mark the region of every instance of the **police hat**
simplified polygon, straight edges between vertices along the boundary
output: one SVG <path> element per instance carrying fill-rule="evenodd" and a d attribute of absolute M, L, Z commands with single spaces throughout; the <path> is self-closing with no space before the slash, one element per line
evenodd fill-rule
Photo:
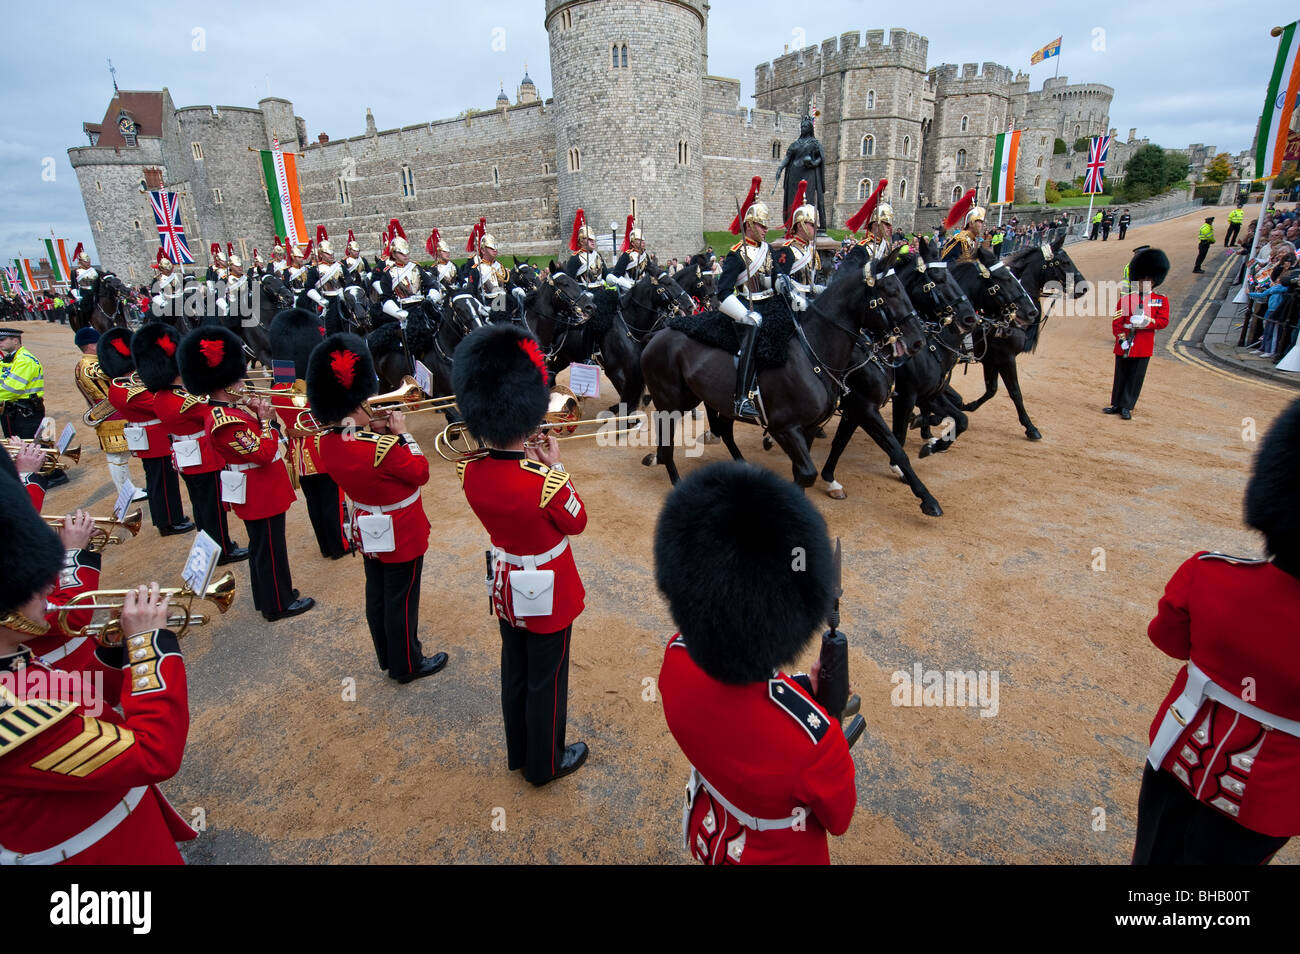
<path fill-rule="evenodd" d="M 74 336 L 74 344 L 79 349 L 83 348 L 87 345 L 96 344 L 101 336 L 98 330 L 91 326 L 87 326 L 78 330 Z"/>
<path fill-rule="evenodd" d="M 668 495 L 656 526 L 654 545 L 656 580 L 695 663 L 712 677 L 726 683 L 739 684 L 765 680 L 804 650 L 832 607 L 832 552 L 824 520 L 797 486 L 770 471 L 743 461 L 710 464 L 683 479 Z"/>
<path fill-rule="evenodd" d="M 138 375 L 146 388 L 155 392 L 172 387 L 179 373 L 177 359 L 180 336 L 173 328 L 160 322 L 151 322 L 142 326 L 132 339 L 131 348 Z"/>
<path fill-rule="evenodd" d="M 1266 551 L 1288 567 L 1291 573 L 1300 573 L 1300 398 L 1285 409 L 1265 435 L 1254 463 L 1254 468 L 1245 493 L 1245 524 L 1264 534 Z"/>
<path fill-rule="evenodd" d="M 177 354 L 180 373 L 186 390 L 197 395 L 208 395 L 236 383 L 245 376 L 246 366 L 242 340 L 236 333 L 222 327 L 205 325 L 193 330 L 182 339 Z"/>
<path fill-rule="evenodd" d="M 308 362 L 313 350 L 323 341 L 325 329 L 322 322 L 315 312 L 299 308 L 292 308 L 277 313 L 271 322 L 269 335 L 272 358 L 277 361 L 292 361 L 295 367 L 295 377 L 301 379 L 306 377 Z"/>
<path fill-rule="evenodd" d="M 9 337 L 21 337 L 24 331 L 13 328 L 0 328 L 0 338 Z"/>
<path fill-rule="evenodd" d="M 101 335 L 97 343 L 97 359 L 101 369 L 111 380 L 128 375 L 136 369 L 131 349 L 132 332 L 124 328 L 113 328 Z"/>
<path fill-rule="evenodd" d="M 472 434 L 492 446 L 502 447 L 526 437 L 542 423 L 549 401 L 548 375 L 544 358 L 536 338 L 516 325 L 490 325 L 475 330 L 458 345 L 453 356 L 452 382 L 458 409 Z"/>
<path fill-rule="evenodd" d="M 1145 247 L 1135 253 L 1129 264 L 1129 278 L 1131 282 L 1151 281 L 1156 288 L 1165 280 L 1171 265 L 1164 251 L 1157 248 Z"/>
<path fill-rule="evenodd" d="M 322 423 L 338 423 L 370 397 L 378 393 L 378 382 L 372 357 L 365 340 L 354 334 L 340 332 L 325 338 L 311 352 L 305 368 L 306 392 L 312 414 Z"/>
<path fill-rule="evenodd" d="M 0 532 L 6 544 L 0 548 L 0 615 L 4 615 L 22 606 L 57 577 L 64 561 L 64 549 L 58 534 L 45 523 L 33 506 L 26 490 L 20 482 L 0 476 Z"/>

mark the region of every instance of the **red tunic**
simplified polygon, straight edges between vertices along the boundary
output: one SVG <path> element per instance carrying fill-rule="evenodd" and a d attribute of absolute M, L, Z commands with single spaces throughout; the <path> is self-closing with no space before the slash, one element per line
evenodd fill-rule
<path fill-rule="evenodd" d="M 21 474 L 20 479 L 26 489 L 33 506 L 38 513 L 42 510 L 46 492 L 46 487 L 41 477 L 35 473 Z"/>
<path fill-rule="evenodd" d="M 759 832 L 742 826 L 706 789 L 697 793 L 686 832 L 693 857 L 711 864 L 829 864 L 827 833 L 841 836 L 848 828 L 856 805 L 855 766 L 839 723 L 828 716 L 799 682 L 780 672 L 769 681 L 734 686 L 720 682 L 701 670 L 688 654 L 682 636 L 675 636 L 668 646 L 658 681 L 668 728 L 693 767 L 737 809 L 763 819 L 786 819 L 801 807 L 806 811 L 801 829 L 787 828 Z"/>
<path fill-rule="evenodd" d="M 404 436 L 378 434 L 371 431 L 348 431 L 343 428 L 333 428 L 326 433 L 309 441 L 314 459 L 320 463 L 320 471 L 330 476 L 354 504 L 354 531 L 356 517 L 375 513 L 372 506 L 388 506 L 411 500 L 404 507 L 386 513 L 392 518 L 396 548 L 392 551 L 366 555 L 385 563 L 407 562 L 424 554 L 428 546 L 430 524 L 419 496 L 420 488 L 429 481 L 430 473 L 428 461 Z"/>
<path fill-rule="evenodd" d="M 1139 310 L 1139 294 L 1133 293 L 1120 298 L 1116 315 L 1111 325 L 1116 341 L 1113 354 L 1135 358 L 1152 357 L 1154 348 L 1155 331 L 1167 327 L 1170 315 L 1168 298 L 1156 293 L 1142 296 L 1141 310 L 1154 322 L 1143 329 L 1129 329 L 1125 327 L 1129 317 Z M 1126 353 L 1120 344 L 1129 333 L 1133 335 L 1132 347 Z"/>
<path fill-rule="evenodd" d="M 171 446 L 167 431 L 157 414 L 154 405 L 154 393 L 146 389 L 134 373 L 126 377 L 114 379 L 109 387 L 108 400 L 127 422 L 144 425 L 148 441 L 147 450 L 133 452 L 138 458 L 153 458 L 171 456 Z"/>
<path fill-rule="evenodd" d="M 178 472 L 188 474 L 202 474 L 221 470 L 225 463 L 215 452 L 206 430 L 209 413 L 207 399 L 190 393 L 179 386 L 154 392 L 154 408 L 167 434 L 174 440 L 197 440 L 203 463 L 182 469 L 177 463 Z"/>
<path fill-rule="evenodd" d="M 124 667 L 119 667 L 122 715 L 95 700 L 67 699 L 66 684 L 40 662 L 30 661 L 22 676 L 12 681 L 15 691 L 0 690 L 0 721 L 11 729 L 0 752 L 0 844 L 7 851 L 29 854 L 57 846 L 94 825 L 124 801 L 139 799 L 129 815 L 96 842 L 65 859 L 72 864 L 174 864 L 182 862 L 175 841 L 197 837 L 157 788 L 157 783 L 172 777 L 180 767 L 189 725 L 185 669 L 174 634 L 164 629 L 129 639 Z"/>
<path fill-rule="evenodd" d="M 307 407 L 304 397 L 305 391 L 297 389 L 296 385 L 278 384 L 272 387 L 279 393 L 271 397 L 272 404 L 280 413 L 281 418 L 285 424 L 285 431 L 288 436 L 291 462 L 298 476 L 311 476 L 325 471 L 319 460 L 313 432 L 296 429 L 295 424 L 298 417 Z M 295 404 L 295 399 L 303 400 L 301 405 Z"/>
<path fill-rule="evenodd" d="M 77 672 L 90 666 L 97 644 L 94 639 L 82 636 L 71 637 L 59 623 L 59 611 L 53 610 L 45 615 L 44 620 L 51 625 L 46 635 L 28 638 L 24 643 L 40 661 L 52 668 L 67 672 Z M 62 606 L 69 602 L 74 596 L 97 589 L 100 582 L 102 554 L 85 549 L 67 551 L 57 586 L 47 599 L 49 605 Z M 92 609 L 70 613 L 67 618 L 68 628 L 75 632 L 91 621 L 94 615 Z"/>
<path fill-rule="evenodd" d="M 587 524 L 587 514 L 567 474 L 523 458 L 523 452 L 494 451 L 488 456 L 458 463 L 457 468 L 467 501 L 487 531 L 494 547 L 517 556 L 539 555 L 552 549 L 569 534 L 580 534 Z M 572 554 L 572 546 L 538 569 L 556 571 L 551 616 L 514 619 L 508 572 L 519 568 L 499 561 L 494 584 L 494 602 L 498 616 L 510 624 L 537 633 L 552 633 L 566 629 L 583 610 L 585 591 Z"/>
<path fill-rule="evenodd" d="M 1170 580 L 1147 632 L 1152 642 L 1169 657 L 1190 661 L 1228 692 L 1254 691 L 1243 699 L 1273 715 L 1300 721 L 1300 580 L 1267 562 L 1243 561 L 1216 554 L 1200 553 L 1183 563 Z M 1278 837 L 1300 836 L 1300 739 L 1278 730 L 1264 730 L 1258 722 L 1209 699 L 1188 722 L 1161 765 L 1198 797 L 1251 830 Z M 1188 676 L 1183 666 L 1156 715 L 1150 730 L 1152 741 L 1168 707 L 1181 694 Z"/>
<path fill-rule="evenodd" d="M 248 469 L 242 471 L 246 477 L 245 503 L 228 505 L 241 520 L 264 519 L 286 513 L 296 498 L 285 463 L 277 423 L 271 422 L 264 427 L 255 416 L 242 407 L 211 401 L 206 430 L 215 452 L 226 464 Z"/>

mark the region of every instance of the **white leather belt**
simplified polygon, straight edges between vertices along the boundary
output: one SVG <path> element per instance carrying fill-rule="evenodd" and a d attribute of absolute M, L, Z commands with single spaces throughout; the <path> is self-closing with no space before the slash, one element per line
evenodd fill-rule
<path fill-rule="evenodd" d="M 56 649 L 39 657 L 39 661 L 47 665 L 52 665 L 53 663 L 63 659 L 79 649 L 86 641 L 88 637 L 80 636 L 69 640 Z"/>
<path fill-rule="evenodd" d="M 403 500 L 393 504 L 377 505 L 371 505 L 353 499 L 352 502 L 355 508 L 376 514 L 391 513 L 403 509 L 419 500 L 422 493 L 417 489 L 413 494 Z"/>
<path fill-rule="evenodd" d="M 772 297 L 775 291 L 769 289 L 745 294 L 745 298 L 751 301 L 760 301 L 768 299 Z"/>
<path fill-rule="evenodd" d="M 692 765 L 690 780 L 687 791 L 687 803 L 684 820 L 684 834 L 690 811 L 693 806 L 695 792 L 702 787 L 733 817 L 745 827 L 755 831 L 778 830 L 792 828 L 798 821 L 806 821 L 808 814 L 807 808 L 780 819 L 765 819 L 754 816 L 739 809 L 722 795 Z"/>
<path fill-rule="evenodd" d="M 415 295 L 401 298 L 398 299 L 399 304 L 405 305 L 419 302 L 425 300 L 423 295 Z"/>
<path fill-rule="evenodd" d="M 196 440 L 204 436 L 206 432 L 203 430 L 187 435 L 182 435 L 170 434 L 169 437 L 173 440 Z"/>
<path fill-rule="evenodd" d="M 263 466 L 267 466 L 266 464 L 250 463 L 245 464 L 228 464 L 226 469 L 231 471 L 242 472 L 256 469 Z M 276 455 L 270 463 L 283 459 L 283 446 L 277 449 Z"/>
<path fill-rule="evenodd" d="M 155 419 L 140 421 L 128 421 L 127 424 L 134 425 L 145 427 L 156 425 L 162 423 L 160 419 L 155 418 Z"/>
<path fill-rule="evenodd" d="M 55 846 L 36 852 L 20 853 L 0 847 L 0 865 L 52 865 L 80 854 L 104 838 L 132 813 L 147 791 L 148 786 L 139 786 L 132 789 L 107 813 L 88 828 Z"/>
<path fill-rule="evenodd" d="M 535 569 L 548 563 L 563 553 L 568 545 L 567 535 L 555 546 L 542 554 L 518 556 L 493 547 L 493 553 L 496 560 L 526 569 Z"/>

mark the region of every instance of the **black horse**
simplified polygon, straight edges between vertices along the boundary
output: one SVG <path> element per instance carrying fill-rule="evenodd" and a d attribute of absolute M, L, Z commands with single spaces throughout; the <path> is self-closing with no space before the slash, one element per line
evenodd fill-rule
<path fill-rule="evenodd" d="M 596 313 L 596 306 L 593 294 L 561 269 L 553 262 L 548 277 L 540 281 L 525 295 L 523 318 L 524 324 L 538 339 L 547 362 L 549 382 L 553 384 L 556 374 L 575 360 L 585 360 L 590 353 L 583 344 L 589 332 L 587 326 Z"/>
<path fill-rule="evenodd" d="M 86 312 L 74 306 L 70 315 L 70 327 L 74 331 L 86 326 L 93 327 L 102 334 L 114 327 L 128 328 L 128 316 L 127 303 L 131 296 L 131 289 L 111 272 L 100 275 L 90 292 L 90 305 Z"/>
<path fill-rule="evenodd" d="M 921 325 L 893 268 L 895 255 L 874 262 L 862 247 L 851 252 L 835 278 L 801 316 L 784 365 L 759 371 L 758 380 L 767 417 L 767 430 L 791 459 L 794 481 L 804 488 L 814 485 L 818 473 L 808 450 L 820 427 L 834 413 L 838 396 L 846 390 L 842 377 L 853 369 L 853 351 L 864 331 L 871 351 L 887 351 L 893 361 L 919 350 L 923 340 Z M 663 463 L 673 484 L 679 477 L 673 458 L 676 419 L 704 402 L 711 430 L 721 438 L 734 459 L 743 459 L 734 439 L 735 355 L 693 339 L 671 326 L 652 337 L 642 354 L 642 370 L 655 406 L 657 452 L 645 462 Z"/>

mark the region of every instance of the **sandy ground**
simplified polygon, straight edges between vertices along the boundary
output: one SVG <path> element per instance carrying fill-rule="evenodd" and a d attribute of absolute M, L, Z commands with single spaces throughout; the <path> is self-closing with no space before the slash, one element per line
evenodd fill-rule
<path fill-rule="evenodd" d="M 1128 423 L 1098 413 L 1108 401 L 1112 363 L 1108 317 L 1053 317 L 1037 354 L 1021 361 L 1021 385 L 1043 441 L 1027 442 L 1003 393 L 974 415 L 971 428 L 949 453 L 919 461 L 919 472 L 945 508 L 942 519 L 926 518 L 875 447 L 859 435 L 839 467 L 849 500 L 811 496 L 845 546 L 844 630 L 851 636 L 853 679 L 869 729 L 855 751 L 859 805 L 850 832 L 831 843 L 835 862 L 1125 863 L 1129 858 L 1148 723 L 1177 669 L 1144 635 L 1162 588 L 1180 561 L 1201 548 L 1255 556 L 1260 544 L 1241 524 L 1241 497 L 1255 444 L 1242 438 L 1245 417 L 1263 431 L 1289 398 L 1286 391 L 1161 354 L 1153 360 L 1136 417 Z M 241 591 L 229 615 L 185 638 L 193 720 L 183 768 L 164 788 L 178 809 L 207 827 L 184 851 L 191 862 L 680 862 L 680 798 L 688 767 L 667 731 L 653 684 L 672 625 L 652 582 L 651 537 L 668 479 L 639 462 L 644 451 L 568 444 L 564 456 L 591 514 L 588 531 L 573 541 L 589 605 L 574 629 L 568 739 L 588 742 L 592 759 L 577 775 L 538 790 L 506 770 L 498 698 L 498 637 L 482 588 L 484 534 L 465 504 L 451 465 L 437 461 L 423 500 L 435 528 L 425 565 L 422 605 L 425 651 L 446 650 L 452 661 L 440 675 L 400 688 L 378 671 L 363 617 L 361 565 L 320 559 L 301 502 L 288 519 L 294 584 L 319 604 L 305 616 L 267 625 L 250 605 L 246 563 L 235 568 Z M 1210 276 L 1190 275 L 1199 215 L 1131 231 L 1128 240 L 1077 244 L 1070 251 L 1089 280 L 1116 279 L 1134 244 L 1158 244 L 1169 252 L 1175 327 L 1222 266 L 1216 251 Z M 998 674 L 997 708 L 893 706 L 891 674 L 924 670 L 982 670 Z M 105 558 L 105 586 L 123 586 L 154 578 L 176 583 L 190 538 L 159 538 L 150 528 Z M 31 325 L 25 343 L 45 362 L 48 406 L 59 422 L 78 420 L 85 406 L 71 383 L 76 354 L 66 328 Z M 46 505 L 51 514 L 82 505 L 107 513 L 115 496 L 93 435 L 83 427 L 84 458 Z M 756 429 L 739 428 L 745 455 L 788 475 L 781 451 L 763 452 Z M 420 416 L 413 431 L 427 449 L 442 421 Z M 953 380 L 969 400 L 980 392 L 978 369 Z M 683 470 L 725 457 L 722 447 L 709 447 Z M 1295 844 L 1279 860 L 1300 861 Z"/>

